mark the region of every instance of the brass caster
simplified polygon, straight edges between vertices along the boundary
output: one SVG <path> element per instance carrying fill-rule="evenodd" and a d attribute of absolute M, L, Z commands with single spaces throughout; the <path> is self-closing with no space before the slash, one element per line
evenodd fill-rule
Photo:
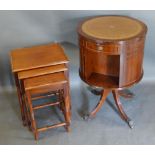
<path fill-rule="evenodd" d="M 71 128 L 69 126 L 65 126 L 66 131 L 69 133 L 71 132 Z"/>
<path fill-rule="evenodd" d="M 89 114 L 87 114 L 83 116 L 83 120 L 88 121 L 90 120 Z"/>
<path fill-rule="evenodd" d="M 128 125 L 132 130 L 134 126 L 134 122 L 130 119 L 127 120 Z"/>

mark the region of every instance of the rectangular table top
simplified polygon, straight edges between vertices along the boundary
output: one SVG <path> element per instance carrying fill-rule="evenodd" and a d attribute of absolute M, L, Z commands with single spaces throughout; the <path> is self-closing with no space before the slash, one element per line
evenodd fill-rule
<path fill-rule="evenodd" d="M 29 78 L 43 75 L 54 73 L 67 71 L 69 69 L 64 65 L 66 64 L 60 64 L 58 65 L 54 65 L 46 67 L 44 67 L 33 69 L 28 70 L 24 71 L 22 71 L 18 72 L 18 79 L 20 79 L 20 80 Z"/>
<path fill-rule="evenodd" d="M 37 87 L 38 89 L 38 87 L 47 86 L 58 84 L 62 84 L 67 82 L 67 80 L 64 74 L 65 73 L 59 72 L 57 73 L 49 74 L 41 76 L 35 77 L 30 78 L 25 80 L 24 83 L 25 89 L 28 90 L 33 89 Z"/>
<path fill-rule="evenodd" d="M 17 72 L 32 69 L 43 67 L 47 67 L 48 66 L 61 64 L 66 63 L 70 62 L 69 61 L 65 54 L 63 48 L 59 45 L 61 44 L 56 43 L 52 43 L 52 44 L 43 45 L 26 48 L 16 49 L 12 51 L 11 52 L 10 57 L 11 55 L 11 62 L 12 72 Z"/>

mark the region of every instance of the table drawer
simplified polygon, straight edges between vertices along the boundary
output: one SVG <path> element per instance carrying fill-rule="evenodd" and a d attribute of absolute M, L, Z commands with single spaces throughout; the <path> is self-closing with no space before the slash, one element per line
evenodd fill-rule
<path fill-rule="evenodd" d="M 93 50 L 95 52 L 99 52 L 110 53 L 108 54 L 112 53 L 115 54 L 119 54 L 120 52 L 120 45 L 116 44 L 109 44 L 111 43 L 103 44 L 98 44 L 90 42 L 86 42 L 86 48 L 90 50 Z"/>

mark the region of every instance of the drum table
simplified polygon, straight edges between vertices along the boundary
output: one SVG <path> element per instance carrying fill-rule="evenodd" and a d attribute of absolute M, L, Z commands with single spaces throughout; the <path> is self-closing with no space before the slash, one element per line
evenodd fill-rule
<path fill-rule="evenodd" d="M 82 80 L 91 86 L 99 87 L 103 88 L 99 102 L 91 113 L 84 118 L 90 118 L 94 117 L 101 108 L 105 100 L 111 91 L 113 96 L 121 117 L 126 121 L 131 128 L 133 128 L 133 123 L 129 117 L 125 113 L 121 104 L 118 91 L 126 88 L 131 86 L 135 84 L 141 80 L 143 76 L 143 66 L 142 68 L 143 60 L 144 48 L 145 38 L 147 31 L 147 26 L 142 22 L 136 19 L 124 16 L 100 16 L 91 18 L 85 20 L 79 24 L 78 31 L 80 51 L 80 66 L 79 73 Z"/>

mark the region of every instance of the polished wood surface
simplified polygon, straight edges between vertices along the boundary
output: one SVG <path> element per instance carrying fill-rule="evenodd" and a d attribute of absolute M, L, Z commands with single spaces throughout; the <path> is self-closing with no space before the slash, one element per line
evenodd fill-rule
<path fill-rule="evenodd" d="M 38 46 L 31 47 L 29 48 L 24 48 L 18 49 L 11 51 L 10 56 L 11 54 L 11 62 L 12 70 L 13 72 L 17 72 L 25 70 L 33 69 L 41 67 L 45 67 L 53 65 L 56 65 L 64 63 L 68 63 L 68 59 L 64 53 L 64 51 L 60 45 L 61 44 L 53 43 L 55 44 L 50 44 Z"/>
<path fill-rule="evenodd" d="M 91 117 L 95 117 L 97 113 L 101 108 L 104 103 L 104 102 L 109 94 L 111 90 L 110 89 L 106 89 L 102 91 L 101 97 L 98 104 L 96 106 L 89 116 L 91 119 Z"/>
<path fill-rule="evenodd" d="M 132 128 L 131 120 L 127 116 L 123 110 L 121 103 L 119 99 L 119 95 L 118 91 L 131 86 L 135 84 L 141 80 L 143 76 L 143 62 L 144 50 L 145 38 L 147 31 L 147 26 L 142 22 L 136 19 L 130 17 L 122 16 L 100 16 L 89 18 L 81 22 L 78 27 L 78 33 L 80 52 L 80 67 L 79 72 L 81 79 L 91 86 L 100 87 L 104 89 L 103 93 L 100 93 L 101 97 L 99 103 L 94 110 L 90 113 L 90 117 L 94 115 L 101 107 L 105 99 L 105 97 L 109 91 L 113 92 L 114 99 L 121 116 L 129 125 Z"/>
<path fill-rule="evenodd" d="M 59 83 L 61 82 L 62 83 L 66 83 L 67 81 L 67 80 L 63 72 L 57 72 L 59 73 L 55 73 L 42 76 L 35 77 L 26 79 L 24 82 L 25 91 L 26 90 L 28 90 L 38 87 L 45 85 L 46 86 Z"/>
<path fill-rule="evenodd" d="M 49 102 L 51 103 L 45 103 L 42 105 L 32 107 L 34 108 L 32 109 L 36 110 L 47 107 L 52 106 L 56 106 L 60 104 L 60 102 L 53 102 L 55 103 L 51 102 L 53 103 Z"/>
<path fill-rule="evenodd" d="M 100 87 L 101 87 L 112 88 L 110 87 L 117 88 L 118 86 L 118 77 L 111 76 L 107 76 L 102 74 L 94 73 L 92 73 L 88 80 L 87 80 L 90 85 L 96 86 L 96 85 Z"/>
<path fill-rule="evenodd" d="M 18 72 L 18 77 L 20 80 L 23 79 L 30 78 L 32 77 L 44 75 L 58 72 L 67 71 L 68 68 L 64 65 L 66 64 L 62 64 L 58 65 L 55 65 L 47 67 L 45 67 L 34 69 L 24 71 Z"/>
<path fill-rule="evenodd" d="M 70 109 L 69 90 L 69 85 L 65 75 L 64 76 L 64 72 L 56 72 L 58 73 L 47 74 L 49 75 L 44 75 L 26 79 L 24 79 L 25 100 L 26 106 L 27 104 L 28 111 L 27 111 L 29 115 L 28 119 L 31 123 L 31 127 L 34 134 L 35 140 L 38 140 L 39 136 L 39 132 L 46 131 L 46 130 L 58 127 L 65 126 L 68 132 L 69 130 L 70 132 L 70 124 L 71 120 L 70 115 Z M 62 122 L 57 124 L 53 124 L 39 128 L 38 127 L 36 121 L 35 114 L 34 116 L 34 111 L 40 109 L 47 107 L 48 106 L 59 106 L 62 111 L 64 115 L 65 121 Z M 58 97 L 57 102 L 54 102 L 44 103 L 40 105 L 34 106 L 33 107 L 32 100 L 34 100 L 33 96 L 36 95 L 40 96 L 40 93 L 44 94 L 48 93 L 46 92 L 50 93 L 51 92 L 55 94 L 55 97 Z M 38 94 L 36 93 L 37 91 L 38 93 Z M 36 100 L 38 99 L 36 98 L 35 98 Z"/>
<path fill-rule="evenodd" d="M 70 93 L 68 89 L 69 89 L 69 64 L 68 66 L 69 61 L 67 57 L 64 52 L 63 48 L 57 43 L 52 43 L 54 44 L 49 44 L 45 45 L 35 46 L 27 48 L 23 48 L 14 50 L 10 52 L 11 60 L 11 65 L 13 74 L 15 79 L 19 101 L 23 123 L 24 126 L 28 126 L 30 131 L 31 129 L 32 124 L 30 120 L 30 118 L 25 101 L 24 97 L 25 91 L 24 84 L 24 80 L 30 78 L 42 76 L 46 75 L 48 77 L 45 82 L 47 82 L 49 78 L 47 75 L 52 74 L 63 72 L 63 78 L 65 75 L 65 77 L 67 81 L 67 88 L 64 88 L 66 96 L 65 98 L 66 102 L 70 103 Z M 33 97 L 30 99 L 34 100 L 42 98 L 49 97 L 54 95 L 58 95 L 56 94 L 59 93 L 54 91 L 55 90 L 61 87 L 62 87 L 63 82 L 62 84 L 59 83 L 56 88 L 53 84 L 52 86 L 48 84 L 43 88 L 45 89 L 33 89 L 32 93 L 42 93 L 46 91 L 46 95 L 42 95 Z M 59 79 L 60 81 L 61 76 L 56 77 L 53 77 L 53 80 L 57 81 Z M 64 109 L 62 105 L 59 105 L 59 107 L 62 111 Z M 37 85 L 33 86 L 34 87 L 29 87 L 28 91 L 31 88 L 33 88 Z M 54 92 L 49 92 L 49 90 L 53 90 Z M 67 106 L 71 109 L 71 105 Z M 43 81 L 40 81 L 40 85 L 41 83 Z M 41 108 L 39 107 L 34 107 L 37 108 Z M 37 84 L 36 81 L 35 84 Z"/>
<path fill-rule="evenodd" d="M 94 79 L 92 85 L 99 87 L 110 88 L 122 88 L 130 86 L 139 81 L 140 81 L 143 75 L 143 60 L 144 50 L 145 36 L 147 31 L 147 27 L 141 22 L 137 20 L 128 17 L 122 16 L 124 17 L 118 16 L 104 16 L 102 17 L 97 17 L 86 20 L 80 24 L 78 31 L 79 36 L 80 56 L 80 75 L 82 79 L 90 84 L 90 80 L 94 74 L 99 75 L 96 77 L 101 77 L 107 79 L 107 75 L 112 80 L 114 84 L 113 86 L 106 83 L 105 82 L 102 86 L 99 80 L 94 83 Z M 122 26 L 120 30 L 124 35 L 128 32 L 129 33 L 128 29 L 132 28 L 128 24 L 123 27 L 124 23 L 124 20 L 128 20 L 133 21 L 132 24 L 136 23 L 141 27 L 140 32 L 135 34 L 130 38 L 126 39 L 126 38 L 119 40 L 112 39 L 110 40 L 97 38 L 90 39 L 93 37 L 88 34 L 90 33 L 83 32 L 83 25 L 87 24 L 91 21 L 100 19 L 99 22 L 102 25 L 103 22 L 107 22 L 106 26 L 111 21 L 114 25 L 117 21 Z M 99 30 L 94 28 L 95 23 L 93 23 L 93 31 L 97 31 Z M 104 27 L 103 34 L 107 35 L 105 32 L 107 27 Z M 127 32 L 124 33 L 123 33 L 125 29 Z M 122 22 L 120 22 L 121 20 L 122 18 Z M 113 23 L 113 19 L 115 22 Z M 91 23 L 90 26 L 91 28 Z"/>

